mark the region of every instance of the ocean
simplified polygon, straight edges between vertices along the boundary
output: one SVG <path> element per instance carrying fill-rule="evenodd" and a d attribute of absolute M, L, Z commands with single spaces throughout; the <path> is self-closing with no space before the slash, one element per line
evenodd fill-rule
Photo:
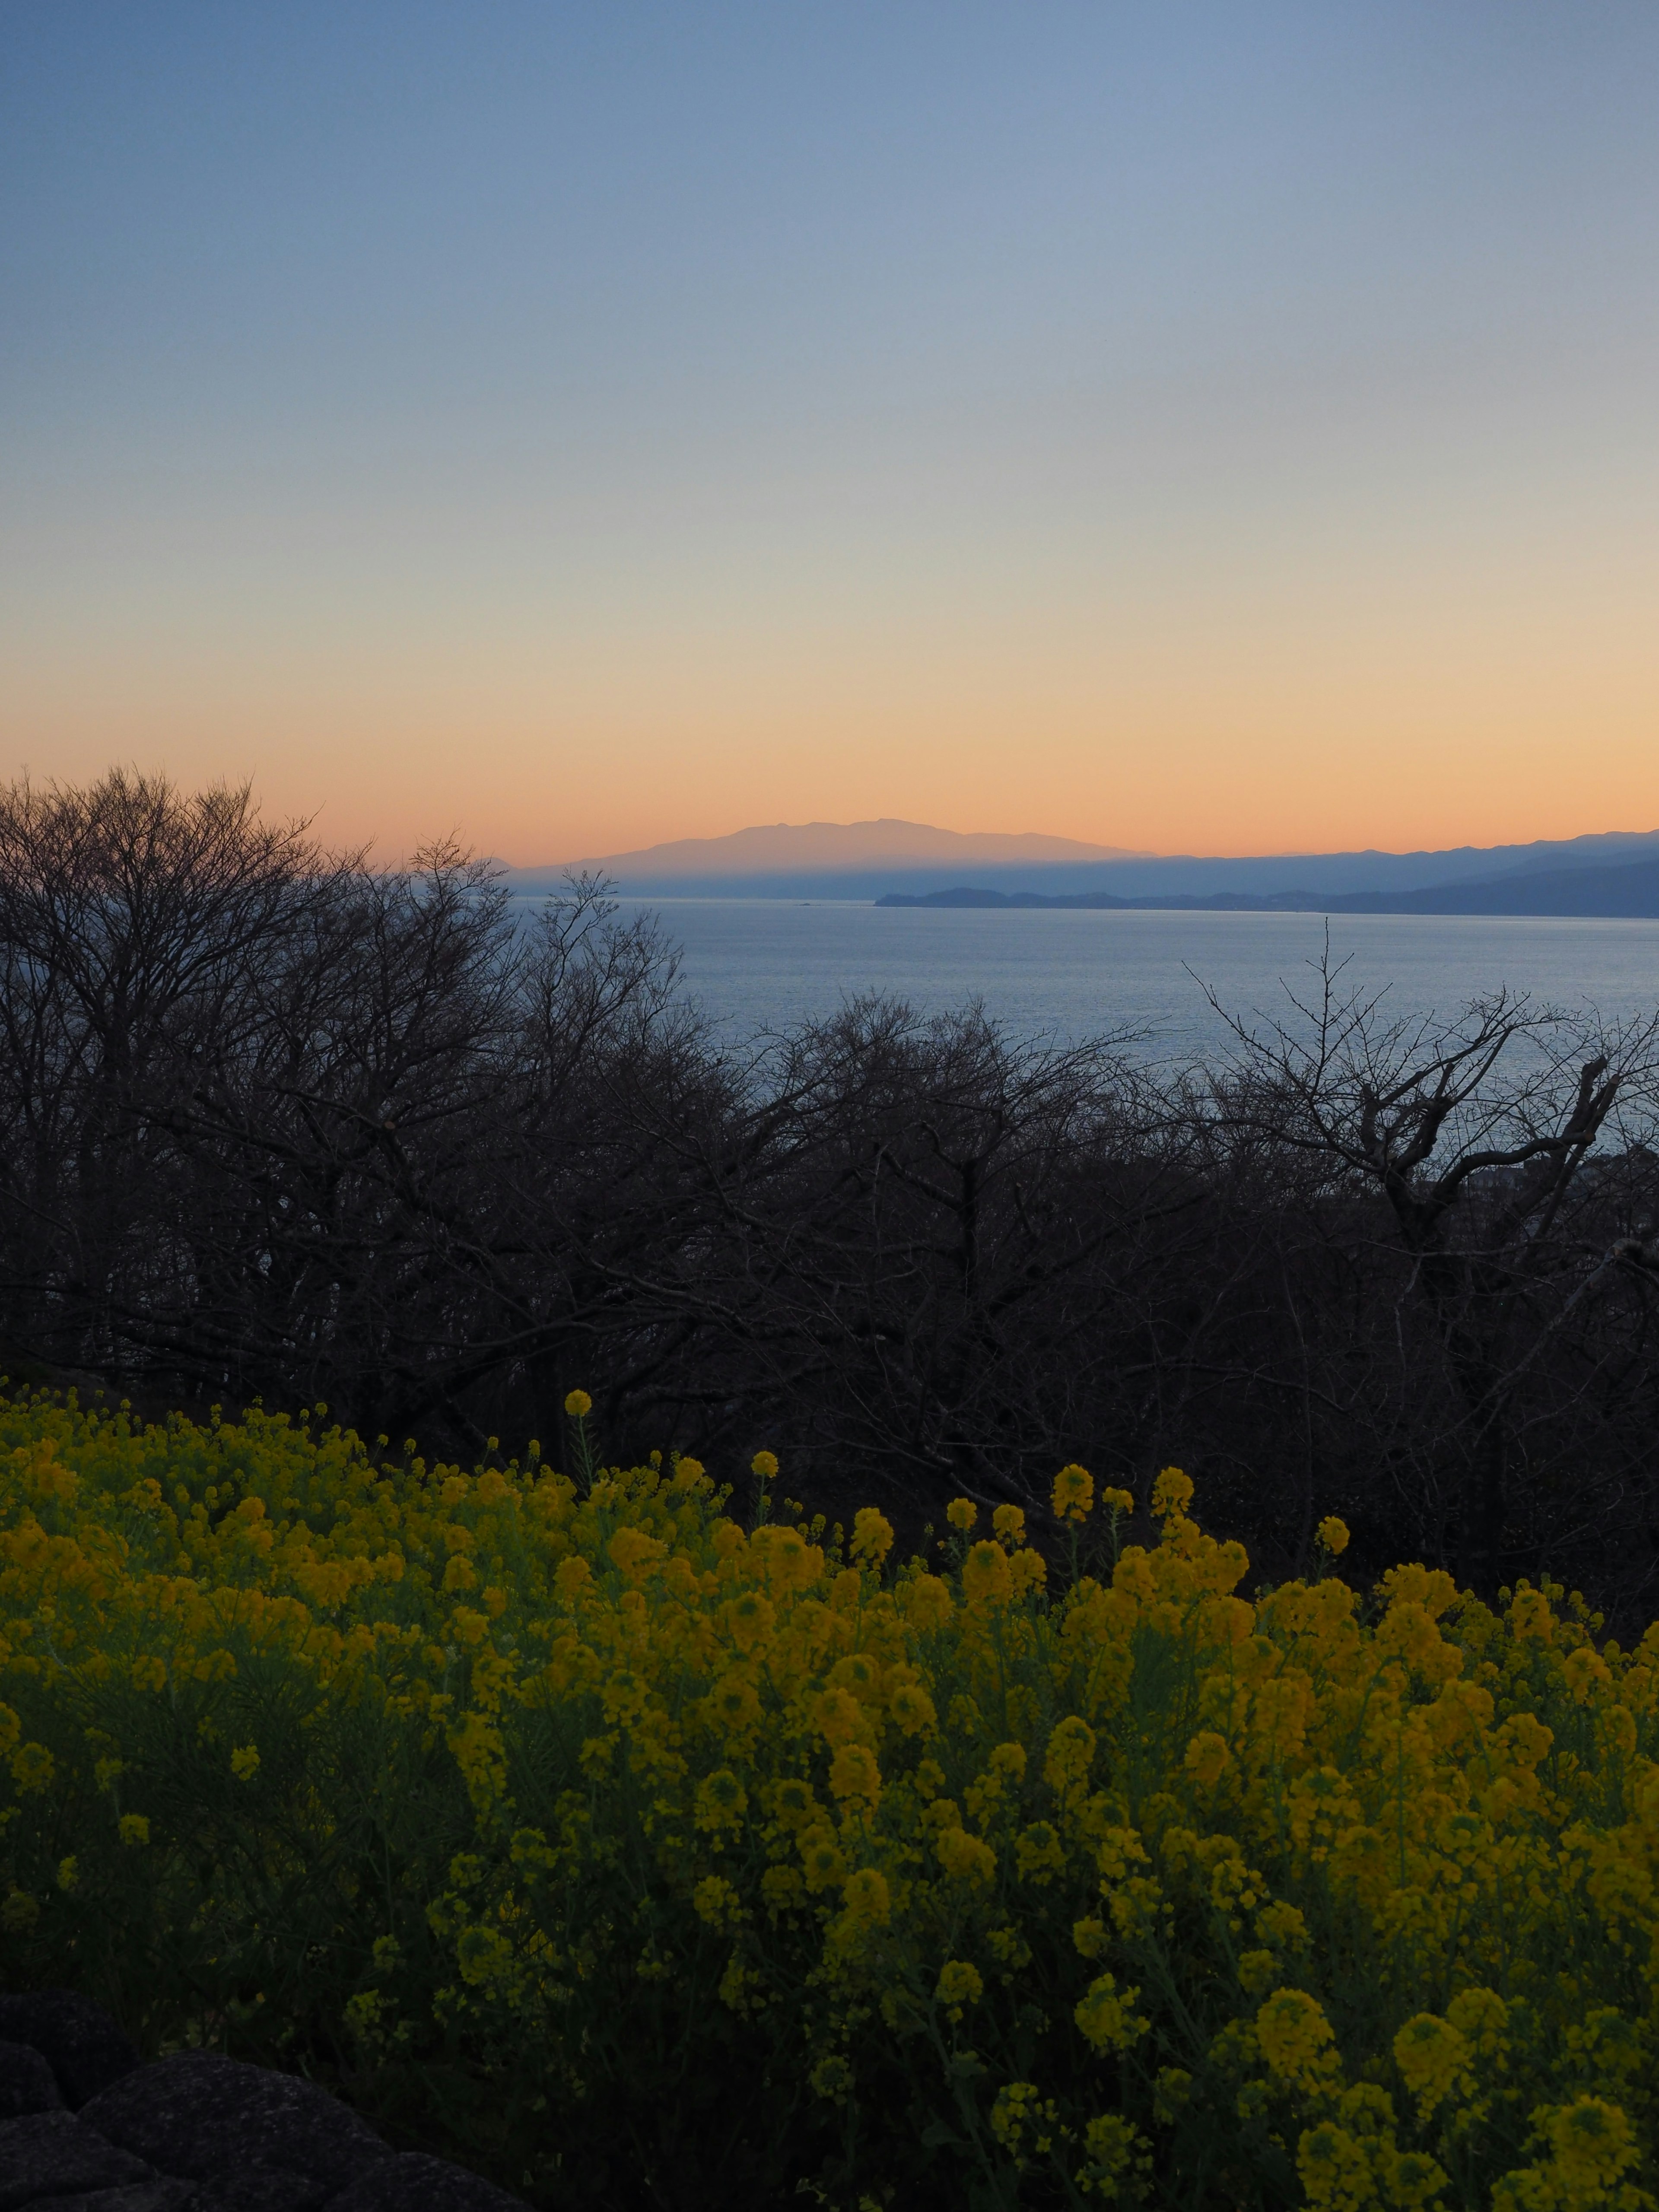
<path fill-rule="evenodd" d="M 1225 1007 L 1244 1016 L 1290 1017 L 1291 994 L 1305 995 L 1325 945 L 1325 921 L 1316 915 L 1086 911 L 893 909 L 846 902 L 630 897 L 619 902 L 624 915 L 653 910 L 682 949 L 684 986 L 721 1037 L 736 1044 L 831 1012 L 844 1000 L 871 992 L 902 999 L 926 1013 L 956 1009 L 975 999 L 1015 1037 L 1068 1043 L 1113 1033 L 1132 1035 L 1137 1055 L 1171 1062 L 1206 1057 L 1225 1042 L 1225 1027 L 1204 995 L 1208 984 Z M 1388 994 L 1386 1006 L 1401 1014 L 1454 1014 L 1472 997 L 1506 985 L 1540 1003 L 1595 1010 L 1610 1022 L 1651 1014 L 1659 1002 L 1659 921 L 1539 918 L 1339 915 L 1329 921 L 1331 949 L 1352 986 Z"/>

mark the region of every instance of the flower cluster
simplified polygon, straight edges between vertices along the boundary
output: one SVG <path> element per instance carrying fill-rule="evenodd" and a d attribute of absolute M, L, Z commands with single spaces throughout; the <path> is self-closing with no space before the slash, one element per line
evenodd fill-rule
<path fill-rule="evenodd" d="M 748 1526 L 690 1459 L 567 1479 L 530 1461 L 461 1469 L 380 1458 L 340 1431 L 265 1417 L 150 1428 L 27 1400 L 0 1405 L 0 1960 L 11 1980 L 91 1985 L 149 2042 L 210 2036 L 246 2054 L 348 2061 L 381 2085 L 462 2072 L 515 2118 L 510 2176 L 557 2204 L 600 2187 L 570 2145 L 630 2142 L 641 2172 L 665 2172 L 718 2112 L 723 2143 L 743 2142 L 753 2198 L 1069 2206 L 1090 2202 L 1649 2211 L 1655 2201 L 1654 1936 L 1659 1923 L 1659 1629 L 1623 1652 L 1558 1588 L 1519 1589 L 1493 1612 L 1423 1566 L 1398 1567 L 1366 1598 L 1333 1577 L 1243 1598 L 1248 1559 L 1190 1518 L 1191 1482 L 1166 1469 L 1149 1492 L 1158 1542 L 1123 1541 L 1135 1499 L 1061 1469 L 1046 1534 L 1016 1508 L 953 1504 L 939 1552 L 896 1563 L 892 1525 L 866 1509 L 844 1534 L 769 1500 L 770 1455 Z"/>

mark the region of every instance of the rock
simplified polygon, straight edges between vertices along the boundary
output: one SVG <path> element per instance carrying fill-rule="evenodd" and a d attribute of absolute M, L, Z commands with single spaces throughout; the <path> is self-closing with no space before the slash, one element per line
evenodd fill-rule
<path fill-rule="evenodd" d="M 45 2057 L 53 2071 L 65 2102 L 76 2108 L 139 2064 L 137 2052 L 111 2016 L 91 2000 L 68 1990 L 51 1989 L 31 1993 L 0 1995 L 0 2039 L 33 2047 Z"/>
<path fill-rule="evenodd" d="M 160 2175 L 152 2181 L 70 2196 L 51 2197 L 42 2212 L 215 2212 L 213 2202 L 197 2183 Z"/>
<path fill-rule="evenodd" d="M 255 2168 L 325 2185 L 331 2196 L 366 2166 L 391 2159 L 387 2147 L 364 2122 L 329 2094 L 298 2077 L 210 2054 L 183 2053 L 141 2066 L 101 2093 L 82 2109 L 84 2120 L 113 2142 L 169 2173 L 216 2183 Z M 283 2201 L 294 2212 L 304 2212 L 296 2196 Z M 266 2212 L 283 2212 L 272 2198 Z"/>
<path fill-rule="evenodd" d="M 0 2120 L 60 2109 L 64 2103 L 51 2066 L 40 2051 L 26 2044 L 0 2040 Z"/>
<path fill-rule="evenodd" d="M 425 2154 L 404 2154 L 390 2158 L 362 2173 L 330 2202 L 329 2212 L 525 2212 L 524 2201 L 465 2169 Z"/>
<path fill-rule="evenodd" d="M 319 2212 L 340 2186 L 340 2176 L 325 2181 L 277 2166 L 252 2162 L 216 2172 L 209 2185 L 219 2212 Z"/>
<path fill-rule="evenodd" d="M 65 2110 L 38 2113 L 0 2122 L 0 2212 L 12 2212 L 45 2198 L 60 2199 L 155 2181 L 154 2169 L 141 2158 L 106 2141 L 93 2128 Z"/>

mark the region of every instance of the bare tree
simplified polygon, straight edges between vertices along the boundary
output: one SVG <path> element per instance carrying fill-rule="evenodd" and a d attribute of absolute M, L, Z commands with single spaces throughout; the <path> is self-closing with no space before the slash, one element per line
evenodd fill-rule
<path fill-rule="evenodd" d="M 185 796 L 162 781 L 117 773 L 89 788 L 0 793 L 0 1321 L 7 1352 L 163 1402 L 318 1404 L 374 1435 L 472 1454 L 495 1438 L 557 1440 L 565 1392 L 587 1386 L 611 1450 L 676 1444 L 738 1466 L 764 1442 L 822 1503 L 848 1507 L 877 1493 L 915 1526 L 952 1492 L 1040 1510 L 1055 1466 L 1074 1457 L 1139 1492 L 1171 1460 L 1201 1479 L 1207 1516 L 1243 1537 L 1269 1576 L 1305 1566 L 1320 1514 L 1347 1514 L 1363 1565 L 1414 1553 L 1449 1564 L 1482 1587 L 1549 1565 L 1632 1605 L 1659 1559 L 1653 1024 L 1613 1030 L 1498 993 L 1449 1021 L 1397 1018 L 1326 961 L 1282 1021 L 1233 1019 L 1231 1054 L 1214 1068 L 1155 1074 L 1121 1035 L 1064 1049 L 1012 1036 L 974 1007 L 942 1018 L 870 999 L 736 1053 L 713 1041 L 678 988 L 675 951 L 653 921 L 624 921 L 600 882 L 574 878 L 551 902 L 514 901 L 491 868 L 447 845 L 392 870 L 319 850 L 302 824 L 263 824 L 246 788 Z"/>
<path fill-rule="evenodd" d="M 1612 1031 L 1503 992 L 1473 1001 L 1453 1022 L 1388 1014 L 1383 997 L 1346 991 L 1328 951 L 1295 1027 L 1229 1018 L 1237 1050 L 1212 1086 L 1218 1125 L 1306 1161 L 1327 1220 L 1361 1201 L 1352 1223 L 1390 1284 L 1403 1389 L 1446 1388 L 1423 1485 L 1431 1510 L 1426 1534 L 1480 1589 L 1493 1590 L 1512 1559 L 1538 1548 L 1537 1498 L 1516 1496 L 1527 1428 L 1565 1416 L 1589 1392 L 1628 1368 L 1620 1346 L 1645 1337 L 1656 1272 L 1647 1243 L 1650 1183 L 1632 1191 L 1630 1169 L 1647 1160 L 1657 1027 L 1653 1020 Z M 1608 1333 L 1614 1307 L 1624 1326 Z"/>
<path fill-rule="evenodd" d="M 161 1068 L 174 1058 L 179 1028 L 234 1024 L 243 994 L 299 920 L 325 868 L 299 823 L 272 829 L 258 822 L 247 788 L 216 787 L 186 800 L 163 781 L 116 771 L 87 791 L 16 784 L 0 795 L 0 1123 L 4 1132 L 5 1296 L 12 1337 L 68 1365 L 122 1372 L 127 1361 L 129 1312 L 181 1258 L 149 1210 L 172 1139 L 146 1113 L 143 1102 Z"/>

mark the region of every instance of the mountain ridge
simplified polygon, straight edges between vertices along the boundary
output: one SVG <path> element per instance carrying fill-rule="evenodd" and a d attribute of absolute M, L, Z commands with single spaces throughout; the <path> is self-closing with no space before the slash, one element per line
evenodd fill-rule
<path fill-rule="evenodd" d="M 1609 831 L 1516 845 L 1395 853 L 1375 848 L 1339 853 L 1241 856 L 1157 855 L 1030 834 L 960 833 L 883 817 L 866 823 L 757 826 L 719 839 L 690 839 L 581 861 L 502 871 L 509 889 L 526 896 L 556 890 L 568 872 L 584 870 L 605 876 L 624 895 L 873 901 L 889 894 L 927 894 L 975 882 L 1000 893 L 1103 893 L 1121 900 L 1206 897 L 1229 891 L 1261 899 L 1381 897 L 1546 872 L 1596 871 L 1659 854 L 1659 832 Z M 780 850 L 796 855 L 780 866 Z"/>
<path fill-rule="evenodd" d="M 1503 877 L 1403 892 L 1325 895 L 1296 890 L 1267 896 L 1238 891 L 1121 897 L 1102 890 L 1066 894 L 1006 893 L 968 885 L 920 895 L 890 893 L 874 902 L 878 907 L 939 909 L 1086 909 L 1227 912 L 1521 916 L 1597 919 L 1659 919 L 1659 857 L 1571 869 L 1520 868 Z"/>
<path fill-rule="evenodd" d="M 673 840 L 629 852 L 589 857 L 562 866 L 611 870 L 646 866 L 656 875 L 769 873 L 836 865 L 900 864 L 971 858 L 1011 863 L 1070 863 L 1154 858 L 1149 852 L 1038 833 L 957 832 L 897 817 L 872 817 L 848 823 L 824 822 L 755 825 L 717 836 Z"/>

